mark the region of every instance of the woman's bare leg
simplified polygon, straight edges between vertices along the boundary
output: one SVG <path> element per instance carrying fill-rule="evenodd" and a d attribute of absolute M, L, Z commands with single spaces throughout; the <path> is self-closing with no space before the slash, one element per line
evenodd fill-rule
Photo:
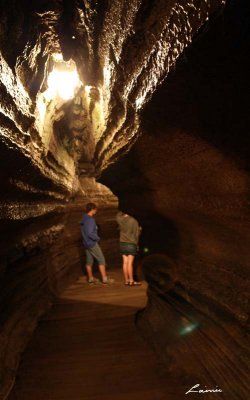
<path fill-rule="evenodd" d="M 134 258 L 136 258 L 132 255 L 128 255 L 128 265 L 127 269 L 128 273 L 129 282 L 133 282 L 134 278 L 133 277 L 133 266 Z"/>
<path fill-rule="evenodd" d="M 125 283 L 128 283 L 130 279 L 129 280 L 128 267 L 128 256 L 124 255 L 122 256 L 123 258 L 123 272 Z"/>

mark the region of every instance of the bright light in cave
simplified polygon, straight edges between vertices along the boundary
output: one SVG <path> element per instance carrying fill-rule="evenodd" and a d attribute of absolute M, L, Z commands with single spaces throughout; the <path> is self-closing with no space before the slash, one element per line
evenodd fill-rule
<path fill-rule="evenodd" d="M 86 85 L 85 88 L 86 93 L 89 95 L 91 90 L 92 86 L 88 85 Z"/>
<path fill-rule="evenodd" d="M 51 56 L 51 60 L 53 64 L 53 67 L 51 71 L 48 75 L 47 82 L 47 89 L 43 92 L 38 95 L 37 102 L 37 106 L 39 113 L 39 121 L 43 123 L 47 110 L 48 105 L 53 99 L 55 104 L 61 101 L 66 101 L 72 99 L 74 96 L 76 91 L 82 84 L 78 75 L 75 63 L 71 60 L 67 62 L 64 61 L 61 53 L 55 53 Z"/>
<path fill-rule="evenodd" d="M 46 100 L 49 101 L 58 97 L 64 100 L 68 100 L 74 97 L 75 89 L 81 85 L 80 79 L 78 75 L 75 63 L 71 60 L 67 62 L 64 61 L 61 53 L 55 53 L 52 55 L 53 65 L 53 70 L 49 73 L 47 81 L 48 88 L 43 94 Z"/>
<path fill-rule="evenodd" d="M 63 57 L 61 53 L 53 53 L 52 56 L 53 60 L 59 62 L 63 62 Z"/>
<path fill-rule="evenodd" d="M 48 89 L 44 94 L 47 100 L 54 98 L 57 96 L 61 97 L 64 100 L 68 100 L 74 97 L 75 90 L 80 83 L 80 80 L 76 69 L 71 71 L 54 68 L 51 72 L 48 77 Z"/>

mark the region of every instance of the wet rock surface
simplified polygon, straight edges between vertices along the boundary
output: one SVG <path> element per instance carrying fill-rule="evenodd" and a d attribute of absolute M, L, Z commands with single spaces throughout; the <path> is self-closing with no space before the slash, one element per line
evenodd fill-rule
<path fill-rule="evenodd" d="M 117 199 L 108 189 L 99 184 L 92 178 L 83 178 L 82 183 L 86 192 L 82 191 L 65 205 L 61 204 L 59 209 L 32 219 L 20 221 L 2 221 L 1 228 L 1 253 L 0 274 L 1 278 L 0 297 L 1 311 L 0 315 L 1 335 L 0 349 L 1 359 L 1 385 L 0 398 L 4 398 L 13 384 L 20 357 L 30 339 L 38 320 L 51 305 L 59 293 L 79 276 L 85 274 L 84 262 L 85 256 L 80 233 L 80 222 L 86 203 L 90 201 L 95 202 L 99 205 L 100 211 L 97 220 L 101 236 L 101 243 L 107 262 L 107 268 L 114 268 L 120 258 L 118 251 L 115 216 L 117 209 Z"/>
<path fill-rule="evenodd" d="M 119 201 L 107 188 L 95 182 L 103 170 L 129 150 L 141 134 L 140 139 L 127 156 L 105 172 L 101 178 L 120 198 L 121 206 L 136 216 L 143 223 L 142 246 L 150 251 L 166 253 L 176 261 L 179 283 L 187 290 L 180 295 L 199 311 L 217 321 L 216 308 L 225 311 L 235 322 L 232 329 L 239 329 L 243 336 L 248 326 L 247 303 L 249 256 L 249 219 L 248 136 L 245 128 L 249 126 L 247 92 L 249 61 L 248 8 L 243 0 L 239 13 L 234 1 L 230 2 L 233 12 L 219 16 L 226 1 L 221 0 L 206 1 L 142 0 L 120 1 L 28 1 L 2 0 L 0 11 L 0 174 L 1 185 L 0 202 L 0 277 L 1 325 L 0 348 L 0 367 L 1 397 L 5 396 L 13 382 L 20 356 L 36 325 L 37 320 L 50 305 L 55 295 L 81 273 L 82 252 L 78 225 L 85 203 L 90 200 L 100 205 L 99 221 L 103 239 L 102 245 L 110 267 L 117 263 L 117 232 L 113 217 Z M 56 95 L 51 97 L 48 80 L 55 68 L 77 70 L 80 79 L 73 98 L 63 99 Z M 175 73 L 171 73 L 167 82 L 162 84 L 177 59 L 199 31 L 195 46 L 185 53 Z M 150 291 L 155 310 L 159 299 Z M 159 307 L 168 315 L 164 300 Z M 156 96 L 148 102 L 157 88 Z M 164 332 L 164 325 L 158 332 Z"/>
<path fill-rule="evenodd" d="M 114 190 L 120 200 L 121 208 L 137 217 L 142 225 L 141 250 L 144 255 L 150 253 L 163 253 L 175 261 L 178 285 L 168 294 L 167 279 L 153 262 L 152 269 L 157 276 L 148 280 L 150 285 L 149 300 L 141 321 L 148 339 L 169 366 L 172 362 L 174 371 L 182 370 L 197 377 L 195 382 L 205 382 L 207 386 L 220 385 L 225 388 L 225 398 L 245 400 L 249 391 L 248 381 L 245 374 L 249 374 L 249 245 L 250 241 L 249 220 L 249 133 L 248 100 L 249 36 L 243 23 L 239 29 L 239 24 L 249 17 L 249 7 L 245 5 L 244 12 L 235 13 L 234 4 L 204 32 L 176 65 L 176 69 L 153 97 L 143 113 L 142 134 L 128 155 L 103 174 L 102 181 Z M 176 335 L 168 339 L 169 331 L 183 327 L 182 316 L 191 324 L 195 321 L 202 327 L 183 337 Z"/>
<path fill-rule="evenodd" d="M 204 393 L 211 400 L 215 395 L 222 399 L 244 399 L 248 397 L 249 386 L 248 382 L 249 368 L 248 338 L 245 331 L 235 318 L 228 312 L 222 309 L 218 304 L 202 294 L 186 289 L 178 275 L 177 266 L 167 255 L 160 254 L 146 257 L 143 262 L 143 268 L 146 279 L 149 283 L 148 302 L 144 310 L 137 313 L 136 324 L 138 328 L 147 341 L 154 349 L 172 377 L 180 381 L 189 383 L 189 390 L 194 390 L 187 394 L 196 396 Z"/>

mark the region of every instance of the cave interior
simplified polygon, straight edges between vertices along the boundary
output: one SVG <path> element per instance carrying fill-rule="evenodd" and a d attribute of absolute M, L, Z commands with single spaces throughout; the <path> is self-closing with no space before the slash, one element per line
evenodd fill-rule
<path fill-rule="evenodd" d="M 97 218 L 101 233 L 101 244 L 111 270 L 121 267 L 115 213 L 120 209 L 134 216 L 142 227 L 138 265 L 143 269 L 148 286 L 148 303 L 135 322 L 164 364 L 173 363 L 173 369 L 223 387 L 220 399 L 247 400 L 249 392 L 249 334 L 250 186 L 249 182 L 250 122 L 250 3 L 246 0 L 130 0 L 129 4 L 124 0 L 32 0 L 1 0 L 0 13 L 0 226 L 0 398 L 5 399 L 15 380 L 21 357 L 41 317 L 50 307 L 56 297 L 83 273 L 84 253 L 81 242 L 79 224 L 86 202 L 98 203 L 99 212 Z M 196 328 L 177 340 L 176 329 L 188 333 L 190 325 Z"/>

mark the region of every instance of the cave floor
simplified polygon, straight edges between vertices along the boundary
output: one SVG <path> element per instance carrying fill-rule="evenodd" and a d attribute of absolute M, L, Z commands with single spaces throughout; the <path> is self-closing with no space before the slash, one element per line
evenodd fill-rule
<path fill-rule="evenodd" d="M 75 283 L 65 290 L 39 324 L 28 347 L 23 356 L 15 385 L 8 400 L 121 400 L 129 399 L 134 400 L 173 400 L 185 398 L 185 390 L 179 382 L 175 384 L 173 380 L 157 361 L 153 352 L 143 340 L 137 330 L 134 323 L 134 316 L 136 311 L 145 305 L 147 285 L 144 281 L 141 287 L 124 287 L 120 271 L 112 271 L 111 276 L 115 278 L 115 283 L 109 286 L 99 285 L 91 286 L 87 284 L 84 277 L 79 278 Z"/>

